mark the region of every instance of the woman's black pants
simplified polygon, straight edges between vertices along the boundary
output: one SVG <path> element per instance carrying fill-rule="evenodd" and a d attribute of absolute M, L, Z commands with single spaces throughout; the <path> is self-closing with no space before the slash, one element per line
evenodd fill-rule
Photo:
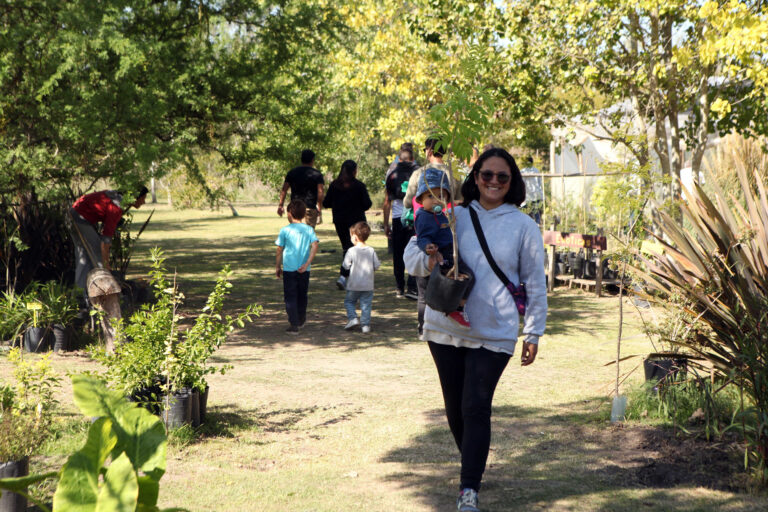
<path fill-rule="evenodd" d="M 342 265 L 347 252 L 353 245 L 351 238 L 350 232 L 349 230 L 351 226 L 344 224 L 334 224 L 335 228 L 342 247 Z M 340 274 L 343 276 L 348 276 L 348 270 L 346 273 L 340 265 Z"/>
<path fill-rule="evenodd" d="M 490 446 L 492 398 L 497 384 L 510 358 L 508 354 L 495 352 L 481 348 L 473 349 L 440 344 L 429 341 L 428 345 L 437 368 L 441 385 L 449 427 L 461 454 L 461 489 L 471 488 L 479 492 L 482 476 L 485 468 Z"/>

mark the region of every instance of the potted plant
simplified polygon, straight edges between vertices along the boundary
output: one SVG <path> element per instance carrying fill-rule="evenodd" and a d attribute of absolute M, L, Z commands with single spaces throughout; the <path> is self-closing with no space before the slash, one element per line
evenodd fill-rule
<path fill-rule="evenodd" d="M 192 410 L 196 409 L 204 415 L 205 403 L 200 403 L 200 396 L 207 398 L 207 384 L 205 376 L 217 371 L 224 373 L 230 366 L 215 367 L 208 365 L 209 358 L 221 345 L 236 326 L 242 327 L 260 312 L 260 306 L 249 305 L 245 312 L 235 316 L 223 315 L 223 304 L 232 287 L 230 281 L 232 273 L 227 265 L 220 272 L 213 290 L 190 329 L 181 329 L 178 311 L 184 298 L 173 281 L 168 279 L 161 250 L 153 248 L 151 280 L 157 302 L 144 305 L 126 321 L 122 321 L 117 330 L 122 341 L 116 348 L 114 354 L 101 354 L 100 358 L 107 368 L 107 377 L 114 388 L 138 401 L 144 402 L 154 412 L 161 411 L 167 427 L 173 427 L 192 422 Z"/>
<path fill-rule="evenodd" d="M 41 323 L 50 327 L 54 338 L 54 353 L 68 349 L 69 327 L 77 315 L 79 309 L 75 289 L 64 285 L 56 281 L 49 281 L 37 288 L 37 297 L 43 306 Z"/>
<path fill-rule="evenodd" d="M 14 387 L 7 385 L 0 386 L 0 478 L 22 477 L 28 474 L 29 459 L 43 443 L 49 432 L 53 407 L 56 403 L 54 393 L 59 381 L 50 363 L 50 356 L 46 355 L 34 363 L 24 360 L 22 351 L 14 347 L 7 356 L 14 366 L 13 372 L 16 383 Z M 0 498 L 0 512 L 21 511 L 26 510 L 26 496 L 22 493 L 4 493 Z"/>
<path fill-rule="evenodd" d="M 75 404 L 85 416 L 97 419 L 91 423 L 84 446 L 72 454 L 60 470 L 26 477 L 0 478 L 0 487 L 4 496 L 14 496 L 11 491 L 26 497 L 26 486 L 52 479 L 58 480 L 53 499 L 53 511 L 92 510 L 159 511 L 158 500 L 161 479 L 166 469 L 167 435 L 158 418 L 128 402 L 121 394 L 107 388 L 103 382 L 90 375 L 74 375 L 72 379 Z M 46 504 L 31 499 L 42 512 L 51 512 Z M 186 512 L 181 508 L 166 508 L 165 511 Z"/>
<path fill-rule="evenodd" d="M 44 323 L 45 317 L 43 312 L 44 308 L 43 304 L 37 300 L 33 290 L 24 294 L 24 306 L 27 311 L 25 319 L 26 328 L 24 332 L 23 340 L 25 350 L 32 352 L 40 352 L 48 350 L 50 343 L 50 327 L 46 327 Z"/>

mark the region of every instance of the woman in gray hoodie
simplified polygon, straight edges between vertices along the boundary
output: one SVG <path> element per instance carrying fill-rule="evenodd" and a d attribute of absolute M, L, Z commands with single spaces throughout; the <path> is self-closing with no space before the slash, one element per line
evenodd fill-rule
<path fill-rule="evenodd" d="M 462 187 L 463 205 L 455 209 L 459 253 L 474 273 L 475 283 L 464 307 L 472 327 L 464 327 L 443 314 L 428 307 L 425 314 L 424 333 L 438 371 L 449 426 L 461 454 L 461 477 L 458 510 L 466 512 L 477 511 L 477 497 L 489 450 L 491 406 L 495 388 L 515 348 L 518 339 L 519 313 L 515 298 L 500 277 L 492 268 L 481 246 L 470 215 L 470 208 L 475 213 L 493 259 L 508 281 L 517 286 L 524 282 L 526 293 L 521 361 L 523 366 L 531 365 L 536 357 L 539 337 L 544 333 L 547 311 L 546 283 L 544 267 L 544 250 L 541 234 L 535 222 L 517 208 L 525 199 L 525 186 L 520 172 L 512 156 L 502 148 L 491 148 L 479 156 Z M 428 275 L 435 262 L 419 250 L 414 237 L 406 249 L 404 258 L 408 272 L 414 275 Z"/>

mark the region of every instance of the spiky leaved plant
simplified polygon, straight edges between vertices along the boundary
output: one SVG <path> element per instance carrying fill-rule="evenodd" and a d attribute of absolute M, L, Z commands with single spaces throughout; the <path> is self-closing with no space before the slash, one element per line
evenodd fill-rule
<path fill-rule="evenodd" d="M 682 298 L 686 335 L 673 342 L 685 347 L 709 361 L 717 372 L 736 383 L 750 399 L 751 406 L 743 412 L 745 432 L 750 446 L 750 458 L 762 481 L 768 477 L 766 465 L 768 458 L 768 198 L 766 194 L 765 179 L 756 172 L 752 186 L 745 168 L 741 166 L 738 171 L 743 203 L 732 196 L 728 197 L 714 182 L 707 185 L 714 191 L 709 195 L 697 184 L 690 190 L 683 190 L 686 201 L 681 208 L 684 220 L 683 224 L 661 212 L 659 225 L 666 239 L 659 239 L 665 251 L 650 258 L 640 258 L 643 264 L 633 268 L 644 280 L 651 299 L 664 302 L 676 296 Z"/>

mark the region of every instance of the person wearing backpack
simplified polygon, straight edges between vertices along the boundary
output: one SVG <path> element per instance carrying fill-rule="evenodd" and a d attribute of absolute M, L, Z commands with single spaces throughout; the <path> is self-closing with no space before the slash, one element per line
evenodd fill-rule
<path fill-rule="evenodd" d="M 392 171 L 388 173 L 385 182 L 385 201 L 383 207 L 383 222 L 386 235 L 392 240 L 393 254 L 393 269 L 397 290 L 397 297 L 406 297 L 415 300 L 418 296 L 415 279 L 410 275 L 406 281 L 403 260 L 403 253 L 408 242 L 414 234 L 413 228 L 404 226 L 401 219 L 403 211 L 403 200 L 410 177 L 418 167 L 414 160 L 412 147 L 402 145 L 399 155 L 399 161 Z"/>

